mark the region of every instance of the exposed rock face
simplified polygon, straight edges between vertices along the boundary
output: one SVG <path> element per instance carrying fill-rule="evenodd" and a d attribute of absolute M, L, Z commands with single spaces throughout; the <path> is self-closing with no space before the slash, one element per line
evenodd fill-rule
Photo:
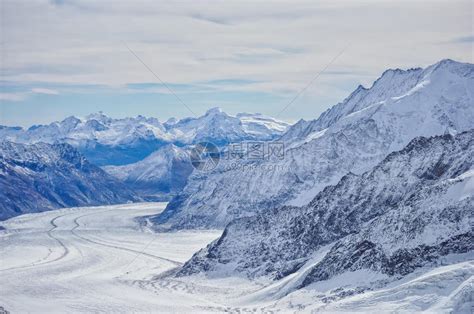
<path fill-rule="evenodd" d="M 182 276 L 201 272 L 219 274 L 245 274 L 249 277 L 265 276 L 277 279 L 287 276 L 305 266 L 306 271 L 303 277 L 294 288 L 300 288 L 318 281 L 330 279 L 345 272 L 364 269 L 391 276 L 405 276 L 420 267 L 434 263 L 442 256 L 474 252 L 474 129 L 454 136 L 446 135 L 428 138 L 420 137 L 413 140 L 403 149 L 392 153 L 372 169 L 360 175 L 348 174 L 335 185 L 326 187 L 306 206 L 276 208 L 251 217 L 238 219 L 229 224 L 221 237 L 194 255 L 177 274 Z M 313 257 L 319 254 L 321 258 L 315 262 Z"/>
<path fill-rule="evenodd" d="M 286 152 L 283 160 L 240 161 L 241 166 L 232 167 L 233 160 L 222 160 L 218 167 L 210 173 L 194 173 L 183 191 L 172 200 L 165 211 L 153 220 L 158 224 L 166 224 L 175 229 L 192 228 L 222 228 L 234 219 L 253 215 L 282 205 L 299 206 L 307 204 L 328 185 L 335 184 L 349 172 L 360 174 L 372 168 L 391 152 L 401 149 L 417 136 L 430 136 L 448 133 L 455 134 L 472 128 L 474 119 L 474 94 L 471 87 L 474 83 L 474 65 L 444 60 L 424 69 L 398 70 L 388 70 L 368 89 L 359 87 L 346 99 L 321 115 L 317 120 L 297 122 L 280 140 L 285 143 Z"/>
<path fill-rule="evenodd" d="M 96 166 L 88 162 L 78 151 L 68 144 L 56 144 L 52 145 L 43 143 L 28 145 L 6 142 L 1 142 L 0 147 L 0 205 L 0 220 L 26 213 L 31 213 L 49 210 L 62 207 L 121 203 L 140 200 L 137 196 L 123 184 Z"/>

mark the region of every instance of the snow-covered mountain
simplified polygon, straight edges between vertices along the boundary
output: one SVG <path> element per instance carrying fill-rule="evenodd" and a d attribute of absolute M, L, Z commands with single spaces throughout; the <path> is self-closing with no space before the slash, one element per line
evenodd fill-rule
<path fill-rule="evenodd" d="M 421 137 L 412 140 L 404 149 L 390 154 L 372 169 L 360 175 L 349 173 L 335 185 L 326 187 L 308 205 L 301 207 L 290 206 L 275 208 L 254 216 L 235 220 L 226 227 L 221 237 L 197 253 L 178 271 L 178 276 L 205 273 L 211 277 L 217 277 L 244 274 L 250 278 L 269 278 L 283 281 L 262 293 L 280 298 L 298 289 L 321 283 L 334 287 L 330 296 L 322 295 L 329 302 L 376 287 L 380 288 L 413 272 L 449 263 L 474 259 L 474 129 L 454 136 L 449 134 L 429 138 Z M 458 301 L 462 303 L 466 296 L 459 289 Z M 361 276 L 365 278 L 365 283 L 360 283 Z M 428 290 L 436 287 L 422 286 Z"/>
<path fill-rule="evenodd" d="M 90 161 L 100 165 L 120 165 L 132 163 L 141 160 L 157 149 L 169 143 L 173 143 L 179 146 L 196 143 L 203 141 L 210 141 L 218 145 L 224 145 L 230 142 L 245 140 L 271 140 L 281 135 L 289 125 L 287 123 L 257 114 L 240 114 L 235 117 L 228 115 L 217 108 L 213 108 L 200 117 L 195 118 L 171 119 L 163 124 L 155 118 L 148 118 L 141 116 L 133 118 L 113 119 L 101 113 L 92 114 L 84 118 L 69 117 L 60 122 L 54 122 L 48 125 L 33 126 L 26 130 L 18 127 L 0 127 L 0 138 L 10 141 L 29 144 L 38 142 L 53 143 L 68 143 L 79 149 Z"/>
<path fill-rule="evenodd" d="M 135 194 L 123 184 L 98 167 L 88 162 L 78 151 L 68 144 L 52 144 L 41 143 L 29 145 L 9 142 L 0 142 L 0 220 L 26 213 L 38 212 L 63 207 L 90 205 L 123 203 L 140 200 Z"/>
<path fill-rule="evenodd" d="M 369 88 L 359 87 L 347 98 L 321 115 L 318 119 L 311 121 L 300 121 L 290 128 L 279 140 L 285 144 L 285 157 L 281 160 L 239 160 L 242 165 L 237 167 L 228 166 L 235 160 L 222 160 L 216 169 L 208 173 L 192 173 L 184 190 L 171 201 L 165 211 L 153 220 L 158 224 L 167 223 L 174 228 L 204 228 L 223 227 L 235 218 L 247 216 L 285 204 L 298 206 L 306 204 L 327 185 L 335 184 L 348 172 L 359 174 L 370 169 L 391 152 L 401 149 L 417 136 L 430 136 L 448 133 L 455 134 L 472 128 L 474 119 L 474 65 L 447 60 L 443 60 L 424 69 L 388 70 Z"/>
<path fill-rule="evenodd" d="M 192 173 L 193 169 L 188 152 L 183 148 L 178 147 L 172 144 L 168 144 L 153 153 L 144 159 L 135 163 L 122 166 L 107 166 L 103 167 L 104 170 L 124 183 L 129 187 L 142 196 L 147 199 L 161 199 L 168 198 L 182 189 L 185 185 L 190 174 Z"/>
<path fill-rule="evenodd" d="M 190 144 L 208 141 L 213 143 L 219 146 L 234 142 L 238 142 L 246 140 L 254 140 L 263 141 L 275 139 L 283 134 L 289 126 L 288 123 L 258 114 L 253 114 L 241 113 L 234 116 L 228 115 L 219 108 L 210 108 L 203 116 L 196 118 L 187 118 L 177 121 L 172 122 L 168 121 L 165 125 L 172 138 L 183 144 Z"/>
<path fill-rule="evenodd" d="M 189 118 L 178 121 L 175 119 L 169 120 L 163 124 L 173 138 L 180 138 L 180 147 L 173 144 L 167 144 L 144 159 L 134 163 L 121 166 L 106 166 L 102 168 L 124 182 L 147 199 L 154 200 L 168 199 L 182 190 L 186 184 L 189 176 L 193 171 L 190 158 L 189 151 L 194 143 L 210 141 L 217 145 L 248 140 L 256 140 L 263 141 L 270 140 L 283 133 L 288 126 L 286 123 L 258 114 L 241 113 L 234 117 L 228 115 L 217 108 L 209 110 L 202 118 Z"/>

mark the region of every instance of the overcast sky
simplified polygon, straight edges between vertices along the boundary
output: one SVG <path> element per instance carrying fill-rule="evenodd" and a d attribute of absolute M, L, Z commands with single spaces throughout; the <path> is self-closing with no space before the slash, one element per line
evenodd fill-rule
<path fill-rule="evenodd" d="M 202 114 L 208 108 L 218 106 L 228 113 L 259 112 L 286 120 L 313 119 L 326 109 L 342 100 L 360 84 L 368 87 L 387 68 L 425 67 L 444 58 L 473 63 L 474 27 L 473 1 L 280 1 L 276 2 L 242 1 L 189 1 L 177 2 L 141 1 L 99 1 L 77 0 L 37 1 L 1 0 L 1 57 L 0 124 L 28 126 L 37 123 L 47 123 L 72 115 L 83 116 L 100 110 L 114 117 L 146 115 L 165 120 L 171 116 L 182 117 Z M 283 112 L 279 112 L 326 67 L 328 68 Z M 181 103 L 173 94 L 177 95 L 191 110 Z M 160 80 L 166 83 L 172 92 L 162 85 Z"/>

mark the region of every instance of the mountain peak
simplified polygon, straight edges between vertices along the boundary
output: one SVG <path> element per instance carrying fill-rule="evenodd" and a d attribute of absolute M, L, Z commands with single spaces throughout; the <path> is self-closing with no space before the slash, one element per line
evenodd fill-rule
<path fill-rule="evenodd" d="M 72 115 L 70 116 L 69 116 L 62 120 L 62 122 L 76 122 L 76 121 L 80 122 L 80 119 Z"/>
<path fill-rule="evenodd" d="M 74 129 L 77 125 L 81 123 L 81 120 L 78 118 L 74 116 L 69 116 L 60 122 L 60 126 L 66 131 L 70 131 Z"/>
<path fill-rule="evenodd" d="M 169 118 L 167 121 L 166 119 L 165 125 L 173 125 L 177 123 L 179 121 L 174 117 Z"/>
<path fill-rule="evenodd" d="M 445 65 L 452 64 L 460 64 L 460 62 L 447 58 L 445 59 L 443 59 L 436 63 L 436 65 L 447 64 Z"/>
<path fill-rule="evenodd" d="M 219 107 L 214 107 L 209 109 L 208 109 L 205 114 L 206 116 L 210 115 L 221 114 L 223 113 L 222 109 Z"/>
<path fill-rule="evenodd" d="M 223 227 L 233 219 L 256 214 L 268 209 L 276 203 L 292 205 L 305 205 L 328 184 L 335 183 L 349 171 L 359 174 L 373 166 L 389 153 L 400 149 L 415 137 L 445 134 L 447 128 L 458 133 L 472 128 L 474 111 L 470 89 L 474 79 L 474 65 L 460 63 L 460 66 L 444 66 L 432 73 L 433 69 L 389 70 L 369 89 L 357 88 L 357 92 L 325 112 L 316 120 L 298 122 L 277 140 L 285 143 L 285 158 L 276 162 L 280 170 L 274 171 L 268 180 L 264 179 L 267 174 L 263 167 L 227 171 L 225 162 L 214 171 L 217 175 L 208 175 L 204 177 L 192 176 L 180 198 L 174 198 L 163 216 L 172 228 L 182 228 Z M 274 165 L 275 160 L 261 161 L 261 165 Z M 445 60 L 443 64 L 459 64 Z M 246 205 L 249 199 L 256 201 Z M 199 220 L 188 219 L 199 216 Z"/>
<path fill-rule="evenodd" d="M 88 120 L 96 120 L 102 123 L 107 123 L 111 121 L 113 119 L 106 115 L 101 111 L 96 112 L 98 113 L 93 113 L 86 116 L 85 119 Z"/>
<path fill-rule="evenodd" d="M 428 67 L 425 71 L 429 74 L 438 74 L 444 77 L 447 72 L 459 74 L 462 76 L 466 76 L 472 75 L 473 68 L 472 64 L 460 62 L 450 59 L 444 59 Z"/>

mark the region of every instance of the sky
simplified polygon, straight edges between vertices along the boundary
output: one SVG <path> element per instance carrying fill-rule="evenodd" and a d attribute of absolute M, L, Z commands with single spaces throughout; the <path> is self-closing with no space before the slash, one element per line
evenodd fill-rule
<path fill-rule="evenodd" d="M 368 87 L 388 68 L 424 67 L 445 58 L 474 63 L 474 12 L 473 1 L 290 1 L 112 1 L 68 0 L 42 1 L 0 0 L 1 20 L 0 125 L 26 126 L 48 123 L 71 115 L 82 116 L 99 111 L 114 117 L 143 115 L 156 117 L 163 121 L 171 117 L 179 118 L 203 114 L 209 107 L 220 107 L 229 114 L 241 112 L 258 112 L 291 122 L 301 119 L 315 119 L 325 110 L 343 100 L 360 84 Z"/>

